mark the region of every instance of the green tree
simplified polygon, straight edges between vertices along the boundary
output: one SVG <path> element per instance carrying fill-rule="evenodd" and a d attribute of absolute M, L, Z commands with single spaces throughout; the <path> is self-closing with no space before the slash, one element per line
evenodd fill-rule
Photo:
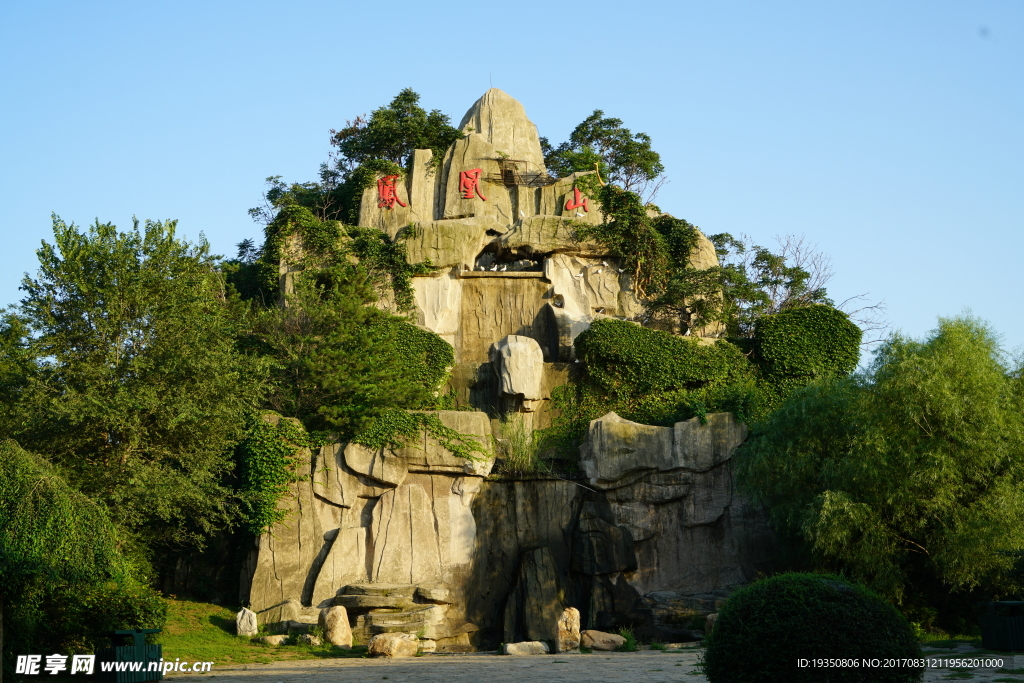
<path fill-rule="evenodd" d="M 839 570 L 903 604 L 947 605 L 955 592 L 977 588 L 995 596 L 1019 591 L 1009 573 L 1024 547 L 1024 408 L 1020 378 L 1004 362 L 992 331 L 974 318 L 941 319 L 937 330 L 921 343 L 897 335 L 881 346 L 869 371 L 849 378 L 813 384 L 793 393 L 769 419 L 756 427 L 735 461 L 741 486 L 766 505 L 778 527 L 804 543 L 811 562 L 821 568 Z"/>
<path fill-rule="evenodd" d="M 374 160 L 386 160 L 402 168 L 407 166 L 415 149 L 431 149 L 436 157 L 441 157 L 452 143 L 464 136 L 462 132 L 451 126 L 449 118 L 436 109 L 428 112 L 419 106 L 420 95 L 407 87 L 399 93 L 388 106 L 375 109 L 368 119 L 358 117 L 340 130 L 331 130 L 331 142 L 337 149 L 339 155 L 334 166 L 346 178 L 361 165 Z"/>
<path fill-rule="evenodd" d="M 175 222 L 150 222 L 121 233 L 114 225 L 97 223 L 85 232 L 54 217 L 54 244 L 45 243 L 37 252 L 41 266 L 35 277 L 26 276 L 21 287 L 26 293 L 6 326 L 5 364 L 16 363 L 27 372 L 0 430 L 59 465 L 74 487 L 115 511 L 118 526 L 135 531 L 153 543 L 190 543 L 228 522 L 230 493 L 221 480 L 232 465 L 230 450 L 263 395 L 267 361 L 242 354 L 236 347 L 240 324 L 225 294 L 225 283 L 205 242 L 193 245 L 175 238 Z"/>
<path fill-rule="evenodd" d="M 651 148 L 651 137 L 644 133 L 633 134 L 629 129 L 624 127 L 621 119 L 604 117 L 604 111 L 596 110 L 573 130 L 568 141 L 554 148 L 546 138 L 541 138 L 541 144 L 548 170 L 557 176 L 564 177 L 576 172 L 593 171 L 597 166 L 603 179 L 628 191 L 635 192 L 650 202 L 662 183 L 663 166 L 659 154 Z"/>
<path fill-rule="evenodd" d="M 319 220 L 340 220 L 353 225 L 357 223 L 362 191 L 382 175 L 404 174 L 415 149 L 433 149 L 435 163 L 439 163 L 449 146 L 465 134 L 451 126 L 449 118 L 438 110 L 428 112 L 419 106 L 420 95 L 406 87 L 387 106 L 378 108 L 367 117 L 358 116 L 341 129 L 330 131 L 330 142 L 335 149 L 327 163 L 321 164 L 318 181 L 288 184 L 281 181 L 279 175 L 267 178 L 270 187 L 264 196 L 264 205 L 248 211 L 255 221 L 265 224 L 273 222 L 282 208 L 293 204 L 308 208 Z"/>
<path fill-rule="evenodd" d="M 435 408 L 437 393 L 453 362 L 453 350 L 447 342 L 371 305 L 377 297 L 366 269 L 341 259 L 330 266 L 304 271 L 295 281 L 295 289 L 285 306 L 266 310 L 252 337 L 256 348 L 276 362 L 273 387 L 266 400 L 270 408 L 284 415 L 300 418 L 310 430 L 334 430 L 342 439 L 350 439 L 390 410 Z"/>
<path fill-rule="evenodd" d="M 2 669 L 12 670 L 15 653 L 85 651 L 96 644 L 97 632 L 127 627 L 148 628 L 161 626 L 167 610 L 162 600 L 139 579 L 145 578 L 137 563 L 122 551 L 125 543 L 102 507 L 73 488 L 48 462 L 21 449 L 14 441 L 0 441 L 0 650 L 3 654 Z"/>

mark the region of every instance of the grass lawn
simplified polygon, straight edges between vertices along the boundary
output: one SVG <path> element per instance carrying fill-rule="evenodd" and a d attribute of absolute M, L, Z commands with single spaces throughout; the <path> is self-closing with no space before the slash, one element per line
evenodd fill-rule
<path fill-rule="evenodd" d="M 211 661 L 221 665 L 228 664 L 267 663 L 284 660 L 348 657 L 365 656 L 365 648 L 341 649 L 329 644 L 319 647 L 300 645 L 272 646 L 251 642 L 249 638 L 241 638 L 235 635 L 235 614 L 227 608 L 213 604 L 176 599 L 168 599 L 169 609 L 168 620 L 157 642 L 163 645 L 163 659 L 168 660 Z"/>

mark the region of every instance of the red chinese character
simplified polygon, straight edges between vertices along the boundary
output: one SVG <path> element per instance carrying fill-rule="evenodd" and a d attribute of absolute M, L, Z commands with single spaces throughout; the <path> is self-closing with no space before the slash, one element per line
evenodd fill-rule
<path fill-rule="evenodd" d="M 483 169 L 477 168 L 460 172 L 459 181 L 459 191 L 462 192 L 462 198 L 467 199 L 472 199 L 476 196 L 485 201 L 488 199 L 480 192 L 479 182 Z"/>
<path fill-rule="evenodd" d="M 589 212 L 587 198 L 581 196 L 580 189 L 573 187 L 573 199 L 567 201 L 565 205 L 565 210 L 573 210 L 582 207 L 585 212 Z"/>
<path fill-rule="evenodd" d="M 397 197 L 395 184 L 400 175 L 395 174 L 382 177 L 377 181 L 378 191 L 378 207 L 383 208 L 392 209 L 396 202 L 403 207 L 408 206 Z"/>

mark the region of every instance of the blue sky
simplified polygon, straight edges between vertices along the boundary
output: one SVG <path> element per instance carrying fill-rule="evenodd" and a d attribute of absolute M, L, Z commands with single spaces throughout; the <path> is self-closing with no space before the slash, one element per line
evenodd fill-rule
<path fill-rule="evenodd" d="M 22 273 L 36 270 L 35 248 L 50 235 L 50 212 L 81 225 L 98 219 L 130 227 L 132 217 L 179 220 L 179 234 L 192 240 L 204 233 L 217 253 L 232 254 L 237 241 L 262 235 L 245 211 L 259 203 L 265 176 L 310 181 L 329 150 L 327 130 L 387 103 L 404 86 L 421 93 L 423 106 L 440 109 L 455 121 L 492 83 L 521 101 L 542 134 L 558 143 L 595 108 L 651 135 L 670 176 L 656 203 L 710 233 L 746 233 L 767 247 L 775 235 L 801 234 L 832 258 L 835 274 L 829 289 L 837 301 L 863 292 L 886 303 L 893 328 L 918 337 L 934 327 L 937 317 L 971 311 L 991 323 L 1009 349 L 1024 346 L 1024 320 L 1019 299 L 1024 219 L 1024 1 L 563 3 L 521 2 L 305 2 L 294 7 L 268 2 L 36 2 L 7 3 L 0 29 L 2 235 L 0 303 L 16 302 Z"/>

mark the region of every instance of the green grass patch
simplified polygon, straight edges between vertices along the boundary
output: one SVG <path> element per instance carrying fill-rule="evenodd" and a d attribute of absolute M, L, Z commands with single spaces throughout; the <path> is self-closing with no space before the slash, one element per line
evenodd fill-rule
<path fill-rule="evenodd" d="M 163 658 L 213 662 L 217 665 L 260 663 L 288 660 L 366 656 L 366 647 L 357 647 L 347 650 L 328 644 L 317 647 L 302 645 L 271 646 L 254 642 L 248 638 L 235 636 L 235 613 L 223 606 L 177 599 L 168 599 L 169 612 L 167 622 L 157 642 L 163 645 Z"/>

